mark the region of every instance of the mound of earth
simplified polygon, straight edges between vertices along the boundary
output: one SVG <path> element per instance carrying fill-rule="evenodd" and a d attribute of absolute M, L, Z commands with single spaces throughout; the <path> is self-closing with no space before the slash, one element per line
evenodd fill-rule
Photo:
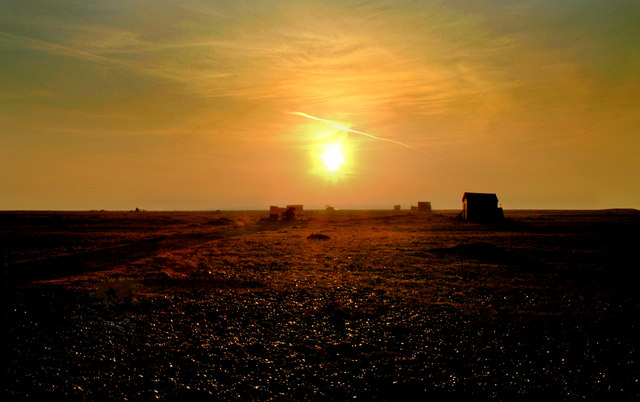
<path fill-rule="evenodd" d="M 329 236 L 322 234 L 315 234 L 315 233 L 310 235 L 306 238 L 309 240 L 329 240 L 330 238 Z"/>

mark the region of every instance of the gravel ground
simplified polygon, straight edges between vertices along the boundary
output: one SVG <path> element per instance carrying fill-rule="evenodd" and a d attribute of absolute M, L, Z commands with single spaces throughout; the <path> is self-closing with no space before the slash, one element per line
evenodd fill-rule
<path fill-rule="evenodd" d="M 313 218 L 287 225 L 256 226 L 256 230 L 136 260 L 106 270 L 52 280 L 5 285 L 3 347 L 6 364 L 2 380 L 2 392 L 12 400 L 180 399 L 267 400 L 426 400 L 640 400 L 638 299 L 632 286 L 618 275 L 638 265 L 630 241 L 611 235 L 620 223 L 577 224 L 586 219 L 536 216 L 542 223 L 525 227 L 527 215 L 496 229 L 462 224 L 449 217 L 358 217 L 333 220 Z"/>

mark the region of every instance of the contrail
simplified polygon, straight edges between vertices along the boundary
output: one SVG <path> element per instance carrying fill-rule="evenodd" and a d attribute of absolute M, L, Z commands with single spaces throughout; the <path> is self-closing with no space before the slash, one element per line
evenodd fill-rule
<path fill-rule="evenodd" d="M 342 126 L 336 124 L 335 122 L 309 115 L 305 113 L 299 112 L 287 112 L 290 114 L 296 115 L 311 119 L 322 122 L 334 128 L 348 132 L 356 134 L 365 136 L 375 140 L 393 143 L 422 153 L 426 153 L 420 149 L 404 143 L 391 139 L 380 137 L 367 133 L 355 130 Z"/>

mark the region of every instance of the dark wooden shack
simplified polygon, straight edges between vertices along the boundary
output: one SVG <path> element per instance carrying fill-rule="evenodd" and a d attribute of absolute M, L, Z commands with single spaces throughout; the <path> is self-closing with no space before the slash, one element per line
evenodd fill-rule
<path fill-rule="evenodd" d="M 418 213 L 425 214 L 430 214 L 431 212 L 431 202 L 418 202 L 417 207 Z"/>
<path fill-rule="evenodd" d="M 463 205 L 463 216 L 464 220 L 474 222 L 495 222 L 503 219 L 503 209 L 498 207 L 498 199 L 496 194 L 492 193 L 475 193 L 465 192 L 462 199 Z"/>

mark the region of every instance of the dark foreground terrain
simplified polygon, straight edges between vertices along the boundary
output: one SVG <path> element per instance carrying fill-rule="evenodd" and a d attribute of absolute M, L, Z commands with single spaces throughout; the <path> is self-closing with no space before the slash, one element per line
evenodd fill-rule
<path fill-rule="evenodd" d="M 639 296 L 635 277 L 639 269 L 640 213 L 630 210 L 601 211 L 506 211 L 506 221 L 495 226 L 460 222 L 453 211 L 424 216 L 367 211 L 309 212 L 292 223 L 259 221 L 267 212 L 169 213 L 152 212 L 0 213 L 0 237 L 9 272 L 3 278 L 3 369 L 0 392 L 12 400 L 180 399 L 283 400 L 640 400 Z"/>

